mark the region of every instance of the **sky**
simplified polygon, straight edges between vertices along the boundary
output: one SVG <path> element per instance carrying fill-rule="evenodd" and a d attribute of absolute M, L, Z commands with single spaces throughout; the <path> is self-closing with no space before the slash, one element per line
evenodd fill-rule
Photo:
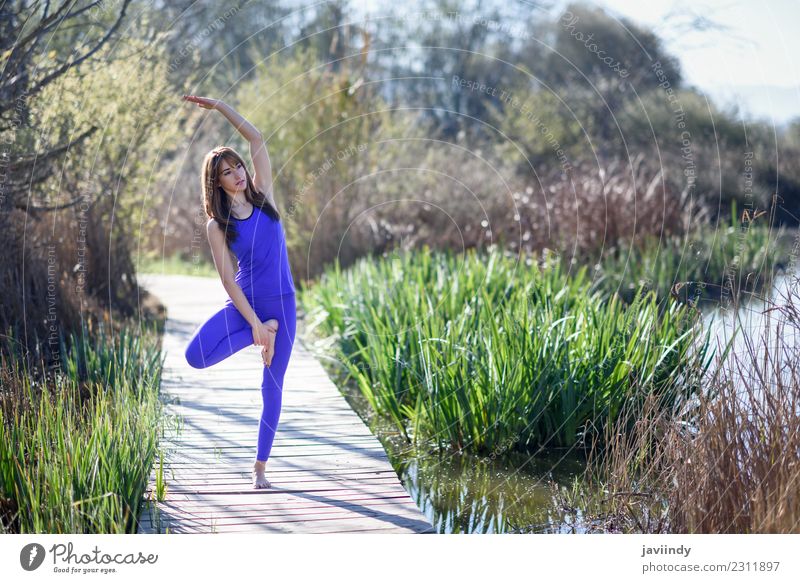
<path fill-rule="evenodd" d="M 706 93 L 716 102 L 721 104 L 736 101 L 744 112 L 781 124 L 794 117 L 800 117 L 800 38 L 797 33 L 800 26 L 800 0 L 762 0 L 758 1 L 702 0 L 596 0 L 593 4 L 606 8 L 609 12 L 652 27 L 665 41 L 667 49 L 679 58 L 687 81 Z M 681 32 L 680 24 L 687 23 L 694 17 L 706 18 L 725 29 L 700 32 Z"/>
<path fill-rule="evenodd" d="M 592 0 L 584 3 L 605 8 L 612 16 L 624 17 L 653 29 L 665 42 L 666 48 L 680 59 L 686 81 L 708 95 L 720 107 L 736 103 L 743 114 L 781 125 L 800 115 L 800 34 L 800 0 Z M 356 14 L 380 14 L 387 0 L 352 0 Z M 553 18 L 557 17 L 570 0 L 551 0 Z M 409 1 L 403 6 L 405 11 L 423 11 L 428 4 Z M 701 32 L 690 30 L 687 25 L 698 22 L 711 27 Z M 525 6 L 526 0 L 507 0 Z"/>

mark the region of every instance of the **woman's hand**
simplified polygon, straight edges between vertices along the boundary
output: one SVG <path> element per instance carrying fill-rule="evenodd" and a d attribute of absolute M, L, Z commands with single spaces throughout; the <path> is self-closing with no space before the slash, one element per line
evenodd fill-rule
<path fill-rule="evenodd" d="M 278 328 L 278 321 L 274 318 L 266 321 L 253 328 L 254 345 L 262 346 L 262 358 L 266 366 L 270 366 L 272 358 L 274 355 L 274 347 L 276 335 Z"/>
<path fill-rule="evenodd" d="M 278 329 L 278 321 L 273 318 L 259 324 L 252 328 L 253 338 L 253 343 L 258 346 L 265 346 L 270 336 L 274 336 Z"/>
<path fill-rule="evenodd" d="M 261 353 L 264 364 L 268 367 L 271 365 L 271 362 L 274 355 L 274 350 L 275 334 L 270 334 L 272 340 L 267 342 L 267 344 L 262 348 Z"/>
<path fill-rule="evenodd" d="M 217 109 L 219 105 L 223 103 L 221 100 L 184 94 L 182 98 L 186 101 L 196 103 L 201 107 L 207 109 Z"/>

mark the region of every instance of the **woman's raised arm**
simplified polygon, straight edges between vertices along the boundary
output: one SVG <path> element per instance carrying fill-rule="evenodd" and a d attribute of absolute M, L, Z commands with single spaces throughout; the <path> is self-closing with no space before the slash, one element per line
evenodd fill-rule
<path fill-rule="evenodd" d="M 267 198 L 274 208 L 277 208 L 273 194 L 272 169 L 266 146 L 260 131 L 233 108 L 229 105 L 220 100 L 184 94 L 183 99 L 187 101 L 193 102 L 206 109 L 215 109 L 225 116 L 231 123 L 249 143 L 252 162 L 254 170 L 252 179 L 255 185 Z"/>

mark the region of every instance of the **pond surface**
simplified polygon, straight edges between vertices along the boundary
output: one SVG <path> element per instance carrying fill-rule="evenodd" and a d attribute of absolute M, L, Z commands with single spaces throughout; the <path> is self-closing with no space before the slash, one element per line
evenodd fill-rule
<path fill-rule="evenodd" d="M 582 453 L 574 448 L 552 448 L 536 455 L 510 451 L 494 458 L 465 453 L 442 453 L 415 448 L 406 442 L 393 425 L 376 417 L 358 389 L 337 383 L 347 401 L 382 443 L 393 466 L 406 490 L 439 533 L 575 532 L 567 524 L 567 518 L 554 497 L 553 483 L 571 489 L 573 480 L 583 474 L 586 462 Z"/>
<path fill-rule="evenodd" d="M 718 345 L 717 353 L 721 354 L 724 347 L 733 337 L 733 344 L 731 350 L 741 362 L 752 363 L 754 353 L 757 359 L 758 368 L 762 370 L 771 368 L 770 363 L 779 363 L 784 380 L 788 381 L 791 377 L 788 364 L 798 362 L 800 354 L 800 323 L 788 321 L 786 311 L 772 308 L 786 306 L 789 296 L 796 308 L 800 313 L 800 290 L 797 285 L 796 276 L 781 275 L 775 278 L 775 283 L 767 298 L 754 298 L 749 302 L 741 304 L 737 309 L 714 306 L 704 311 L 704 326 L 711 328 L 712 348 L 715 338 Z M 751 385 L 756 385 L 760 382 L 755 367 L 749 366 L 733 377 L 736 386 L 743 389 L 742 379 L 749 374 L 754 374 L 749 379 Z"/>
<path fill-rule="evenodd" d="M 419 507 L 440 533 L 567 532 L 566 519 L 551 490 L 552 482 L 569 488 L 574 478 L 582 475 L 585 465 L 584 457 L 573 449 L 553 450 L 535 455 L 514 452 L 494 459 L 487 457 L 483 458 L 470 454 L 441 454 L 410 450 L 387 439 L 382 439 L 393 465 L 405 487 Z"/>

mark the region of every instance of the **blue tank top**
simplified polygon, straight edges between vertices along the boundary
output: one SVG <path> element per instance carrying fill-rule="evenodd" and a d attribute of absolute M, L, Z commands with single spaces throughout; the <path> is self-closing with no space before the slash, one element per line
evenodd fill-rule
<path fill-rule="evenodd" d="M 234 218 L 238 236 L 231 246 L 237 258 L 239 266 L 235 279 L 248 299 L 273 297 L 296 293 L 289 263 L 283 226 L 280 220 L 276 220 L 254 205 L 251 215 L 243 219 Z"/>

